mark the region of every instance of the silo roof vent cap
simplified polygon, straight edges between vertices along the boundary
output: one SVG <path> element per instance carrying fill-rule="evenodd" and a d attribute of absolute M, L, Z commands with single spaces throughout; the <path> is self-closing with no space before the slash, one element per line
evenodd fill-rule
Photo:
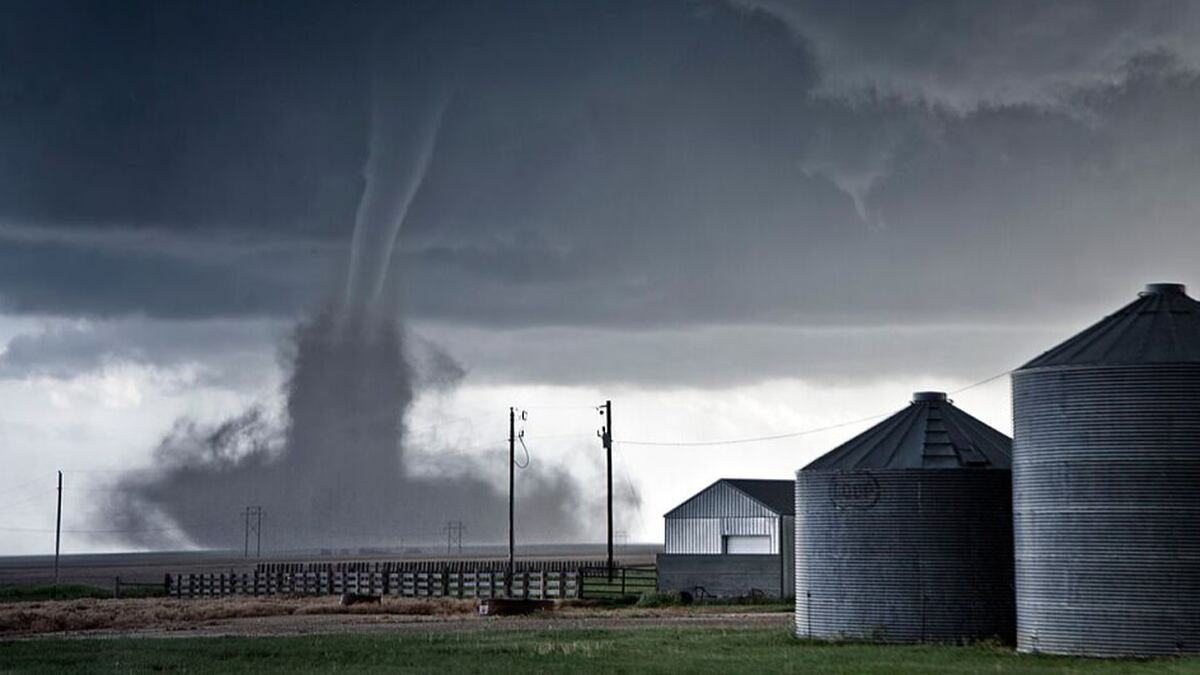
<path fill-rule="evenodd" d="M 947 395 L 945 392 L 933 391 L 919 391 L 913 393 L 912 400 L 914 403 L 932 401 L 947 401 Z"/>
<path fill-rule="evenodd" d="M 1186 294 L 1186 286 L 1181 283 L 1148 283 L 1145 287 L 1140 296 L 1160 294 L 1163 295 L 1171 294 L 1176 295 L 1182 295 Z"/>

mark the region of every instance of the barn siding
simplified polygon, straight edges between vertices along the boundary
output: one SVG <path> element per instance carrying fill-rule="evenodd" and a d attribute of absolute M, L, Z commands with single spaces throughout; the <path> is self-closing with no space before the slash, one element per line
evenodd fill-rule
<path fill-rule="evenodd" d="M 770 537 L 770 554 L 777 555 L 780 551 L 780 520 L 777 516 L 769 518 L 665 518 L 665 552 L 669 554 L 722 554 L 723 535 L 757 535 Z"/>
<path fill-rule="evenodd" d="M 665 522 L 665 553 L 721 554 L 721 518 L 667 518 Z"/>

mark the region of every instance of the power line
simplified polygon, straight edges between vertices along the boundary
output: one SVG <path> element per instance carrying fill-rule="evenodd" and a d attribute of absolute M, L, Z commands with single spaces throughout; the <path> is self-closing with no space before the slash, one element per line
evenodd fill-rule
<path fill-rule="evenodd" d="M 64 470 L 64 474 L 76 474 L 81 473 L 85 474 L 94 473 L 126 473 L 149 472 L 158 471 L 160 467 L 137 467 L 131 468 L 111 467 L 90 467 L 92 468 L 74 469 Z"/>
<path fill-rule="evenodd" d="M 594 434 L 588 433 L 574 432 L 576 433 L 570 433 L 546 435 L 535 435 L 525 437 L 534 440 L 542 441 L 546 440 L 559 440 L 569 438 L 586 438 L 590 439 L 594 437 Z"/>
<path fill-rule="evenodd" d="M 891 413 L 889 412 L 827 426 L 771 435 L 712 441 L 649 441 L 616 439 L 616 443 L 627 445 L 667 447 L 686 447 L 731 445 L 769 441 L 802 436 L 841 428 L 871 421 L 885 417 Z"/>
<path fill-rule="evenodd" d="M 620 463 L 620 471 L 622 476 L 625 481 L 631 498 L 634 502 L 638 524 L 644 528 L 646 524 L 644 513 L 642 507 L 640 493 L 634 485 L 629 474 L 625 469 L 626 460 L 619 447 L 615 446 L 614 451 L 618 456 Z"/>
<path fill-rule="evenodd" d="M 54 492 L 54 489 L 43 489 L 42 491 L 36 494 L 17 501 L 7 503 L 0 505 L 0 509 L 4 509 L 28 503 L 37 500 L 43 499 L 48 494 Z"/>
<path fill-rule="evenodd" d="M 1010 369 L 998 374 L 966 386 L 951 392 L 948 395 L 952 396 L 992 382 L 1013 373 L 1015 369 Z"/>
<path fill-rule="evenodd" d="M 892 411 L 831 425 L 771 435 L 711 441 L 650 441 L 615 439 L 616 443 L 628 445 L 665 447 L 694 447 L 732 445 L 770 441 L 796 437 L 828 431 L 855 425 L 880 419 L 892 414 Z M 953 391 L 949 395 L 955 395 L 992 382 L 1012 373 L 1011 369 Z"/>
<path fill-rule="evenodd" d="M 440 429 L 442 427 L 451 426 L 466 422 L 471 422 L 484 419 L 491 419 L 501 416 L 496 413 L 486 413 L 477 415 L 447 419 L 428 423 L 421 426 L 407 429 L 408 433 L 423 433 Z"/>
<path fill-rule="evenodd" d="M 534 405 L 532 406 L 523 406 L 524 409 L 529 410 L 596 410 L 597 406 L 595 405 Z"/>
<path fill-rule="evenodd" d="M 514 464 L 517 469 L 527 469 L 530 465 L 531 457 L 528 449 L 524 441 L 524 431 L 522 430 L 518 435 L 517 439 L 523 449 L 524 459 L 521 463 L 514 460 Z"/>
<path fill-rule="evenodd" d="M 6 496 L 23 491 L 27 488 L 43 482 L 43 480 L 49 480 L 50 476 L 51 475 L 47 474 L 45 476 L 33 479 L 9 488 L 2 492 L 0 492 L 0 496 Z"/>

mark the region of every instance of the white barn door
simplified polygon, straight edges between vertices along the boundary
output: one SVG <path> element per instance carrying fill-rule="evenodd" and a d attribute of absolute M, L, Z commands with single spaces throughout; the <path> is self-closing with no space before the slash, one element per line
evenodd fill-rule
<path fill-rule="evenodd" d="M 771 538 L 767 535 L 725 535 L 725 554 L 771 554 Z"/>

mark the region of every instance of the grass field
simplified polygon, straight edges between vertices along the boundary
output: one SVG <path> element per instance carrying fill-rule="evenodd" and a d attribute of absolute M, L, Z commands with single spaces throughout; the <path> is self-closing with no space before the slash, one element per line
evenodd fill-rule
<path fill-rule="evenodd" d="M 17 603 L 55 600 L 65 600 L 89 598 L 94 599 L 113 598 L 113 589 L 74 584 L 75 585 L 62 585 L 56 588 L 52 585 L 32 586 L 0 586 L 0 603 Z M 165 597 L 165 590 L 160 586 L 128 586 L 122 589 L 122 598 Z"/>
<path fill-rule="evenodd" d="M 869 675 L 1004 673 L 1086 674 L 1095 673 L 1200 673 L 1200 659 L 1103 660 L 1017 655 L 1006 649 L 986 647 L 893 646 L 799 642 L 785 631 L 683 627 L 673 628 L 546 630 L 513 631 L 504 629 L 418 635 L 343 635 L 261 638 L 35 640 L 0 643 L 0 673 L 65 672 L 112 673 L 170 672 L 190 673 L 443 672 L 523 672 L 564 673 L 598 672 L 705 673 L 787 672 Z"/>

